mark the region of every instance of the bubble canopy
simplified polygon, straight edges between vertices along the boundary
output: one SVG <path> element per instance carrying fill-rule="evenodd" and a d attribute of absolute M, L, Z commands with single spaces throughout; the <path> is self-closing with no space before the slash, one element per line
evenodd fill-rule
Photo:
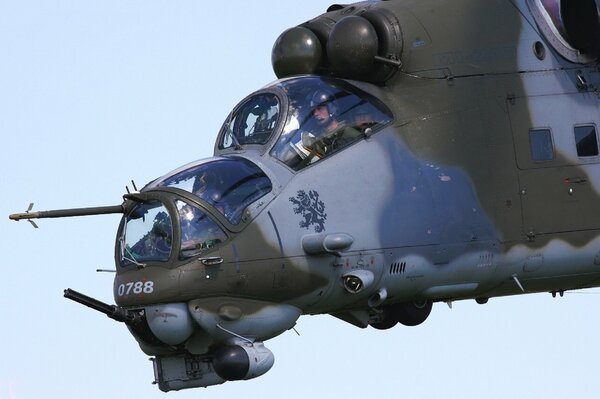
<path fill-rule="evenodd" d="M 378 99 L 346 81 L 338 79 L 307 75 L 278 81 L 247 97 L 231 112 L 222 127 L 216 145 L 216 153 L 225 153 L 253 148 L 263 152 L 269 149 L 271 156 L 296 171 L 334 154 L 341 150 L 382 129 L 392 121 L 393 116 L 389 109 Z"/>
<path fill-rule="evenodd" d="M 229 237 L 224 228 L 234 231 L 236 226 L 240 224 L 245 209 L 272 190 L 272 182 L 257 165 L 246 159 L 235 157 L 220 157 L 210 159 L 197 164 L 181 168 L 149 184 L 138 194 L 131 194 L 132 198 L 137 197 L 139 202 L 128 211 L 124 218 L 118 234 L 119 244 L 119 259 L 122 266 L 136 265 L 143 266 L 148 262 L 169 262 L 175 254 L 180 261 L 209 252 L 214 248 L 227 241 Z M 230 223 L 229 228 L 218 222 L 219 213 Z"/>
<path fill-rule="evenodd" d="M 153 182 L 146 186 L 142 191 L 159 188 L 174 188 L 186 191 L 198 197 L 211 205 L 228 220 L 231 224 L 236 225 L 240 223 L 243 211 L 251 204 L 271 191 L 272 187 L 271 181 L 259 167 L 247 159 L 235 157 L 220 157 L 203 163 L 176 171 Z"/>

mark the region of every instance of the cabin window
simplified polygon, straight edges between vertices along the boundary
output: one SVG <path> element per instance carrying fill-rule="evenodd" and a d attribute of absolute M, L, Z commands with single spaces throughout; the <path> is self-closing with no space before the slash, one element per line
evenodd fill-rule
<path fill-rule="evenodd" d="M 531 154 L 533 161 L 540 162 L 545 161 L 549 161 L 554 159 L 554 152 L 551 133 L 550 129 L 533 129 L 529 131 L 529 138 Z"/>
<path fill-rule="evenodd" d="M 581 125 L 579 126 L 575 126 L 574 131 L 575 142 L 576 142 L 577 153 L 579 157 L 591 157 L 596 156 L 599 154 L 597 138 L 595 127 L 594 125 Z"/>

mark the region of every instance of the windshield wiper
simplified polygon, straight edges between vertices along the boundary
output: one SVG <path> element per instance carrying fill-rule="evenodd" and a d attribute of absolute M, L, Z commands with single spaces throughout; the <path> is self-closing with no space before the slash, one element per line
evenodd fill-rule
<path fill-rule="evenodd" d="M 125 241 L 124 236 L 120 236 L 119 239 L 120 244 L 121 248 L 120 253 L 121 257 L 121 261 L 125 260 L 131 262 L 140 268 L 143 268 L 147 266 L 145 263 L 141 263 L 136 260 L 135 257 L 128 247 L 125 245 Z M 125 253 L 126 251 L 127 253 L 130 257 L 126 256 Z"/>

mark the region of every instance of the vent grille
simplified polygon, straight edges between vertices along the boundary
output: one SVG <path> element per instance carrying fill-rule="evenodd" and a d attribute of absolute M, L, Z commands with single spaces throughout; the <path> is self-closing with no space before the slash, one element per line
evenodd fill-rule
<path fill-rule="evenodd" d="M 401 274 L 405 272 L 406 268 L 406 262 L 395 262 L 390 265 L 389 273 L 393 275 L 394 274 Z"/>

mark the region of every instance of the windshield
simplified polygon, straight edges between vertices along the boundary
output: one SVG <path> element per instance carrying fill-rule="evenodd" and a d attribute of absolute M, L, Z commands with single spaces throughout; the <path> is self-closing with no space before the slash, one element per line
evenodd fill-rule
<path fill-rule="evenodd" d="M 180 259 L 186 259 L 200 254 L 227 240 L 227 236 L 220 227 L 205 214 L 202 210 L 195 206 L 183 201 L 177 200 L 176 205 L 179 217 L 181 228 L 181 236 Z"/>
<path fill-rule="evenodd" d="M 244 209 L 251 204 L 271 191 L 272 187 L 271 181 L 260 168 L 248 160 L 241 158 L 221 158 L 214 161 L 201 164 L 179 172 L 151 184 L 148 188 L 169 187 L 181 189 L 191 193 L 212 205 L 216 210 L 226 217 L 230 223 L 236 225 L 240 223 Z"/>
<path fill-rule="evenodd" d="M 126 225 L 121 241 L 121 259 L 124 264 L 132 264 L 143 265 L 144 262 L 155 261 L 164 262 L 169 259 L 171 252 L 173 232 L 171 219 L 167 210 L 161 202 L 157 201 L 150 202 L 138 205 L 126 216 Z"/>
<path fill-rule="evenodd" d="M 241 105 L 229 118 L 224 125 L 222 129 L 224 133 L 220 135 L 222 141 L 219 146 L 220 150 L 232 147 L 236 148 L 248 144 L 265 144 L 269 139 L 274 130 L 279 117 L 279 102 L 276 96 L 271 93 L 263 93 L 254 96 Z"/>
<path fill-rule="evenodd" d="M 325 79 L 318 77 L 304 77 L 280 82 L 278 86 L 287 94 L 290 103 L 286 124 L 280 137 L 270 153 L 295 170 L 299 170 L 330 155 L 370 134 L 380 129 L 392 120 L 392 113 L 377 99 L 343 81 Z"/>

